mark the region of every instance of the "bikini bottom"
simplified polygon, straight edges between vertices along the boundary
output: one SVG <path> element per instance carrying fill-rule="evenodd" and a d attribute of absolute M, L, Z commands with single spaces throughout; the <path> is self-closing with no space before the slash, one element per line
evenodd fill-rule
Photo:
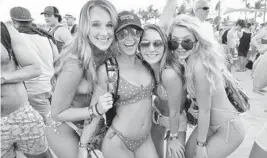
<path fill-rule="evenodd" d="M 235 129 L 236 131 L 241 132 L 239 129 L 238 125 L 239 123 L 240 117 L 236 116 L 236 117 L 230 120 L 226 121 L 223 123 L 219 125 L 210 126 L 210 129 L 214 132 L 212 133 L 216 133 L 220 127 L 225 126 L 223 125 L 227 124 L 227 129 L 226 142 L 228 142 L 230 134 L 231 129 L 230 129 L 231 127 Z M 238 120 L 238 124 L 237 122 Z"/>
<path fill-rule="evenodd" d="M 148 134 L 137 140 L 135 140 L 128 138 L 124 136 L 123 135 L 123 134 L 112 126 L 110 128 L 114 131 L 110 134 L 112 135 L 111 138 L 113 135 L 117 135 L 119 138 L 125 145 L 129 150 L 133 152 L 137 150 L 146 140 L 148 138 L 149 134 Z"/>

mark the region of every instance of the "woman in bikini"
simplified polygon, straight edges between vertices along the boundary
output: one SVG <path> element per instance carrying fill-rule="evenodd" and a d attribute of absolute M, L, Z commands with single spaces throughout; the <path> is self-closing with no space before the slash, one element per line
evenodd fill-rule
<path fill-rule="evenodd" d="M 115 32 L 115 36 L 118 44 L 119 53 L 115 60 L 118 64 L 119 69 L 118 82 L 118 93 L 119 97 L 114 106 L 116 113 L 112 121 L 108 117 L 107 119 L 110 124 L 107 124 L 110 126 L 104 139 L 102 146 L 102 153 L 105 158 L 158 158 L 157 153 L 150 134 L 151 125 L 152 97 L 153 91 L 155 86 L 155 82 L 152 71 L 150 70 L 149 65 L 144 62 L 142 58 L 137 55 L 137 49 L 143 30 L 141 27 L 141 22 L 137 15 L 130 12 L 124 11 L 118 14 L 118 25 Z M 107 85 L 110 81 L 107 75 L 107 71 L 105 65 L 102 65 L 98 70 L 98 85 L 103 88 L 103 91 L 107 91 Z"/>
<path fill-rule="evenodd" d="M 184 148 L 186 136 L 187 122 L 186 116 L 181 106 L 184 101 L 185 95 L 183 87 L 182 67 L 181 66 L 176 58 L 176 56 L 168 51 L 168 43 L 167 36 L 163 30 L 158 26 L 153 24 L 149 24 L 144 27 L 144 32 L 139 45 L 140 51 L 143 57 L 152 67 L 155 73 L 156 78 L 158 83 L 155 91 L 156 97 L 154 100 L 155 104 L 152 117 L 153 122 L 151 132 L 152 138 L 160 158 L 169 157 L 184 158 Z M 168 154 L 166 155 L 164 152 L 164 148 L 166 148 L 165 142 L 165 138 L 168 138 L 167 143 Z"/>
<path fill-rule="evenodd" d="M 245 128 L 237 110 L 234 107 L 229 100 L 225 91 L 225 82 L 222 73 L 223 72 L 228 74 L 229 80 L 232 77 L 226 69 L 222 55 L 222 49 L 217 49 L 218 45 L 212 34 L 209 34 L 201 29 L 201 25 L 196 18 L 185 15 L 178 15 L 173 21 L 169 29 L 169 39 L 171 44 L 169 48 L 178 56 L 185 69 L 185 84 L 187 91 L 189 97 L 197 103 L 199 109 L 198 120 L 198 124 L 190 136 L 186 144 L 185 155 L 188 158 L 208 158 L 206 157 L 215 158 L 224 158 L 231 154 L 242 142 L 245 136 Z M 191 49 L 187 49 L 190 45 Z"/>
<path fill-rule="evenodd" d="M 263 30 L 251 39 L 251 42 L 261 54 L 259 58 L 257 59 L 253 65 L 253 92 L 264 95 L 265 92 L 266 94 L 266 90 L 263 89 L 266 87 L 267 87 L 267 65 L 266 67 L 267 59 L 267 30 L 266 28 Z M 266 110 L 267 112 L 267 109 Z"/>
<path fill-rule="evenodd" d="M 111 47 L 114 40 L 114 31 L 117 21 L 117 13 L 115 8 L 108 0 L 91 0 L 84 5 L 81 11 L 79 22 L 77 35 L 72 43 L 71 43 L 63 50 L 55 64 L 55 73 L 53 78 L 54 92 L 51 105 L 52 107 L 52 117 L 55 122 L 50 124 L 50 128 L 47 127 L 49 144 L 53 152 L 60 158 L 73 158 L 78 157 L 78 150 L 82 151 L 86 151 L 86 144 L 88 143 L 96 128 L 98 123 L 104 123 L 98 113 L 105 113 L 112 105 L 112 96 L 108 93 L 99 93 L 94 96 L 100 96 L 98 97 L 92 98 L 92 94 L 98 87 L 94 85 L 97 79 L 96 70 L 103 62 L 107 58 L 111 55 Z M 87 125 L 85 130 L 81 136 L 84 120 L 92 119 L 91 124 Z"/>

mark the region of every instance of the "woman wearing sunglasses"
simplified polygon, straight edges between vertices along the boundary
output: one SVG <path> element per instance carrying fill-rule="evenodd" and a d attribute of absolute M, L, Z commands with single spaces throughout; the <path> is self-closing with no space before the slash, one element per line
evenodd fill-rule
<path fill-rule="evenodd" d="M 184 148 L 186 136 L 187 120 L 185 114 L 182 109 L 181 105 L 185 98 L 183 86 L 181 67 L 175 55 L 168 52 L 168 43 L 167 36 L 164 32 L 160 27 L 152 24 L 144 26 L 144 32 L 139 45 L 139 49 L 142 56 L 152 67 L 155 73 L 156 78 L 157 82 L 157 86 L 155 90 L 156 98 L 154 99 L 155 105 L 152 116 L 153 124 L 152 123 L 151 135 L 160 158 L 169 157 L 184 158 Z M 167 138 L 167 148 L 168 154 L 163 153 L 166 147 L 165 143 L 165 138 Z"/>
<path fill-rule="evenodd" d="M 79 152 L 81 157 L 87 157 L 87 144 L 91 139 L 101 117 L 100 117 L 98 113 L 105 113 L 112 105 L 112 96 L 108 93 L 94 93 L 94 98 L 92 95 L 93 91 L 98 88 L 95 84 L 97 80 L 96 70 L 111 53 L 112 44 L 114 40 L 114 31 L 117 21 L 117 13 L 115 8 L 108 0 L 90 0 L 82 8 L 80 15 L 77 35 L 73 41 L 64 49 L 55 63 L 55 73 L 52 79 L 54 90 L 51 106 L 51 110 L 52 116 L 55 121 L 47 129 L 48 132 L 47 137 L 51 148 L 58 158 L 76 158 Z M 89 119 L 93 121 L 84 127 L 84 120 L 89 120 Z M 100 123 L 104 123 L 104 121 L 100 121 Z"/>
<path fill-rule="evenodd" d="M 222 75 L 222 71 L 229 74 L 229 73 L 226 69 L 222 55 L 222 49 L 217 49 L 218 45 L 214 38 L 213 34 L 210 34 L 201 28 L 201 23 L 196 18 L 185 15 L 180 15 L 175 18 L 170 26 L 169 31 L 170 44 L 169 48 L 176 54 L 183 65 L 185 69 L 185 84 L 188 95 L 191 99 L 196 101 L 199 109 L 198 124 L 190 136 L 186 144 L 185 153 L 186 158 L 224 158 L 231 154 L 242 142 L 245 136 L 245 129 L 238 112 L 230 102 L 225 91 L 224 83 L 224 79 Z"/>
<path fill-rule="evenodd" d="M 145 66 L 143 59 L 138 57 L 137 53 L 137 49 L 143 30 L 141 27 L 141 22 L 137 15 L 128 11 L 124 11 L 118 14 L 118 24 L 115 31 L 115 35 L 118 46 L 119 52 L 115 59 L 117 61 L 119 69 L 118 82 L 118 93 L 119 97 L 116 101 L 114 107 L 116 111 L 115 117 L 111 120 L 107 118 L 111 124 L 103 141 L 102 148 L 102 153 L 105 158 L 158 158 L 157 153 L 150 134 L 151 124 L 152 96 L 155 85 L 154 75 L 148 66 L 148 64 Z M 98 85 L 107 91 L 107 85 L 110 81 L 107 75 L 106 66 L 102 65 L 98 70 Z"/>

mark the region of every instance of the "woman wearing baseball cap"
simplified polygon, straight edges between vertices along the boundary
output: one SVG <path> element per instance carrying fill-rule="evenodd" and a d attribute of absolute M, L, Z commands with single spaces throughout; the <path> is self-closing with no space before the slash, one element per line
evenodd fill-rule
<path fill-rule="evenodd" d="M 55 122 L 47 129 L 50 133 L 48 136 L 50 146 L 58 158 L 66 158 L 87 157 L 87 149 L 94 150 L 100 144 L 93 142 L 91 138 L 95 138 L 94 133 L 99 124 L 104 124 L 103 120 L 100 115 L 106 112 L 112 105 L 112 97 L 109 93 L 102 91 L 98 93 L 92 93 L 99 88 L 95 83 L 102 78 L 96 75 L 96 70 L 108 56 L 111 56 L 111 47 L 114 40 L 114 32 L 117 22 L 117 12 L 114 6 L 107 0 L 90 0 L 81 9 L 77 34 L 72 43 L 69 43 L 62 51 L 59 57 L 55 63 L 55 73 L 52 80 L 54 91 L 51 104 L 52 110 L 52 116 Z M 93 144 L 94 148 L 89 147 L 88 143 Z M 84 119 L 86 123 L 84 126 Z"/>
<path fill-rule="evenodd" d="M 107 158 L 123 157 L 128 158 L 157 158 L 158 156 L 150 134 L 151 126 L 152 95 L 155 87 L 155 77 L 151 68 L 137 53 L 137 50 L 143 31 L 140 20 L 136 14 L 126 11 L 124 11 L 118 14 L 118 24 L 115 33 L 116 41 L 118 45 L 119 53 L 115 59 L 117 61 L 119 69 L 118 92 L 119 97 L 115 104 L 113 107 L 116 111 L 115 117 L 107 117 L 106 116 L 109 128 L 102 144 L 102 152 L 104 157 Z M 107 74 L 105 65 L 101 65 L 98 71 L 99 76 L 102 76 L 102 81 L 98 83 L 100 87 L 105 87 L 104 90 L 107 91 L 106 84 L 109 83 L 109 78 Z"/>
<path fill-rule="evenodd" d="M 50 27 L 49 32 L 54 38 L 56 42 L 56 45 L 58 49 L 59 53 L 60 53 L 62 49 L 67 43 L 71 42 L 72 38 L 70 31 L 62 25 L 60 23 L 62 20 L 62 18 L 60 14 L 59 15 L 59 11 L 56 7 L 52 6 L 47 6 L 41 14 L 41 15 L 43 14 L 45 18 L 45 21 L 49 27 Z"/>

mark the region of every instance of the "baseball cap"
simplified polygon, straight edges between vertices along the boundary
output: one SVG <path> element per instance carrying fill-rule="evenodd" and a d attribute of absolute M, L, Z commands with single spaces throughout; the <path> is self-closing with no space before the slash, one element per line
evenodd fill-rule
<path fill-rule="evenodd" d="M 141 22 L 139 17 L 134 13 L 127 11 L 123 11 L 118 14 L 118 20 L 117 27 L 115 31 L 115 33 L 119 32 L 119 31 L 128 26 L 133 26 L 138 28 L 139 29 L 143 30 L 141 26 Z"/>
<path fill-rule="evenodd" d="M 73 15 L 69 14 L 65 14 L 64 18 L 71 18 L 76 19 Z"/>
<path fill-rule="evenodd" d="M 59 11 L 56 7 L 52 6 L 47 6 L 46 8 L 45 6 L 44 12 L 40 13 L 43 14 L 49 14 L 60 15 L 59 12 Z"/>
<path fill-rule="evenodd" d="M 29 21 L 33 21 L 34 19 L 32 18 L 30 13 L 29 10 L 25 9 L 27 8 L 19 7 L 13 7 L 10 11 L 10 15 L 13 20 L 18 21 L 26 21 L 24 22 Z"/>

